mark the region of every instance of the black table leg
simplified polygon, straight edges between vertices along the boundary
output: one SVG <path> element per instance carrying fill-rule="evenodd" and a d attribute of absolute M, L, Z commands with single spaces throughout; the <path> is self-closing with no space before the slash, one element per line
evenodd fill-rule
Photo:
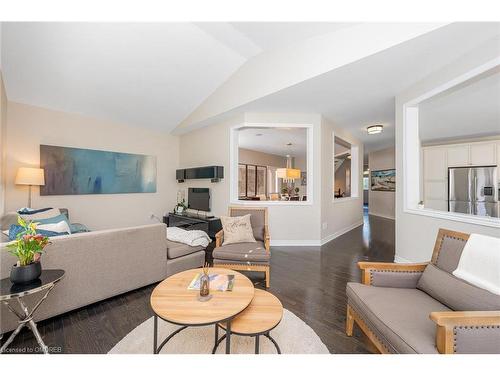
<path fill-rule="evenodd" d="M 255 338 L 255 354 L 259 354 L 259 339 L 260 335 L 256 335 Z"/>
<path fill-rule="evenodd" d="M 214 346 L 217 346 L 218 342 L 218 335 L 219 331 L 218 329 L 218 325 L 216 322 L 215 327 L 215 342 Z"/>
<path fill-rule="evenodd" d="M 157 334 L 158 318 L 156 314 L 154 316 L 154 331 L 153 348 L 153 354 L 157 354 L 157 338 L 158 332 Z"/>
<path fill-rule="evenodd" d="M 231 327 L 231 322 L 229 319 L 226 324 L 226 354 L 230 354 L 230 345 Z"/>

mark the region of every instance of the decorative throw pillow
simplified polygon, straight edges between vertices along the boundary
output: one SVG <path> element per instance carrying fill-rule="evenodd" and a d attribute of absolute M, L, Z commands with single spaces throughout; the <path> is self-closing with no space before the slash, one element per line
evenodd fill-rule
<path fill-rule="evenodd" d="M 248 215 L 233 217 L 229 217 L 223 216 L 220 218 L 222 223 L 224 233 L 224 237 L 223 246 L 229 244 L 251 242 L 256 242 L 253 234 L 253 230 L 251 224 L 251 216 L 249 213 Z"/>
<path fill-rule="evenodd" d="M 60 233 L 64 233 L 71 234 L 71 231 L 70 227 L 67 222 L 65 220 L 55 223 L 40 224 L 36 226 L 38 230 L 42 230 Z"/>
<path fill-rule="evenodd" d="M 56 217 L 62 214 L 58 208 L 53 208 L 42 212 L 38 212 L 33 214 L 20 214 L 20 215 L 24 220 L 29 221 L 38 221 L 44 219 L 48 219 Z"/>

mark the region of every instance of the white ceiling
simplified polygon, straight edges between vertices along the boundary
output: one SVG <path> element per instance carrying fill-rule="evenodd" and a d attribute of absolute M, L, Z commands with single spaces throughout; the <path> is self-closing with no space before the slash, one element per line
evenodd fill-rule
<path fill-rule="evenodd" d="M 170 131 L 191 113 L 194 109 L 251 57 L 265 50 L 349 26 L 343 23 L 109 23 L 4 23 L 1 48 L 2 54 L 1 63 L 7 94 L 9 100 L 67 112 L 82 114 L 131 125 Z"/>
<path fill-rule="evenodd" d="M 235 22 L 229 24 L 264 51 L 280 48 L 306 39 L 324 34 L 334 32 L 341 29 L 355 25 L 355 23 L 309 22 Z"/>
<path fill-rule="evenodd" d="M 424 102 L 419 105 L 419 134 L 422 141 L 427 143 L 455 139 L 481 137 L 500 135 L 500 69 L 495 69 L 495 71 L 481 78 L 468 83 Z"/>
<path fill-rule="evenodd" d="M 394 145 L 395 136 L 394 125 L 395 96 L 432 73 L 444 67 L 484 42 L 500 35 L 500 23 L 456 23 L 442 28 L 330 72 L 267 96 L 239 108 L 238 111 L 275 112 L 294 112 L 321 113 L 339 127 L 346 129 L 365 144 L 365 151 L 377 150 Z M 366 127 L 373 124 L 384 124 L 384 132 L 377 135 L 367 135 Z"/>
<path fill-rule="evenodd" d="M 238 133 L 238 147 L 281 156 L 289 155 L 293 157 L 301 156 L 305 158 L 307 147 L 307 130 L 304 128 L 256 128 L 251 127 L 247 128 L 242 128 Z M 289 147 L 287 143 L 293 143 Z"/>
<path fill-rule="evenodd" d="M 3 23 L 2 64 L 8 100 L 69 112 L 73 112 L 133 125 L 165 130 L 171 130 L 192 111 L 225 80 L 247 60 L 196 26 L 188 23 L 12 23 Z"/>
<path fill-rule="evenodd" d="M 1 63 L 8 100 L 69 112 L 72 112 L 142 127 L 171 131 L 249 59 L 265 51 L 350 27 L 355 24 L 345 23 L 235 23 L 2 23 Z M 257 111 L 262 112 L 296 112 L 321 113 L 339 127 L 345 128 L 365 143 L 367 151 L 394 145 L 394 97 L 429 74 L 445 66 L 485 41 L 500 35 L 500 23 L 457 23 L 442 28 L 288 88 L 263 97 L 237 109 L 233 112 Z M 384 124 L 384 133 L 369 137 L 365 130 L 366 126 L 377 123 Z"/>

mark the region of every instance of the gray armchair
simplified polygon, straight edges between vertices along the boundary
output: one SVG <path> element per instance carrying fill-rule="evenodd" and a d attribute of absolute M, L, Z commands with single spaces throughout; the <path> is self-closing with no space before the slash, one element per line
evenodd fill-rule
<path fill-rule="evenodd" d="M 216 247 L 213 252 L 214 266 L 221 268 L 226 268 L 241 271 L 251 271 L 264 272 L 266 280 L 266 287 L 270 287 L 270 238 L 268 224 L 268 212 L 266 207 L 229 207 L 228 215 L 234 217 L 250 214 L 253 233 L 256 242 L 229 244 L 223 246 L 224 234 L 223 229 L 216 234 Z"/>
<path fill-rule="evenodd" d="M 475 286 L 455 277 L 452 273 L 457 267 L 461 255 L 469 234 L 440 229 L 436 241 L 431 263 L 409 264 L 358 262 L 362 272 L 362 283 L 347 283 L 347 293 L 348 299 L 346 325 L 346 335 L 352 336 L 355 322 L 381 353 L 500 353 L 500 296 Z"/>

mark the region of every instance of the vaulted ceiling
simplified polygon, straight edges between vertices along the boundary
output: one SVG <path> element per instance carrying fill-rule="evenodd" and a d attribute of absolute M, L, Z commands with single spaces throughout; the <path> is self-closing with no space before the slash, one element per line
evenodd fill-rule
<path fill-rule="evenodd" d="M 337 125 L 346 128 L 366 143 L 368 149 L 381 148 L 394 143 L 394 96 L 427 75 L 441 68 L 481 44 L 500 36 L 500 23 L 406 24 L 306 23 L 1 23 L 1 65 L 8 100 L 63 111 L 82 114 L 136 126 L 180 133 L 213 123 L 224 116 L 245 111 L 313 112 L 322 114 Z M 373 123 L 385 124 L 385 132 L 377 137 L 367 137 L 365 127 Z"/>

